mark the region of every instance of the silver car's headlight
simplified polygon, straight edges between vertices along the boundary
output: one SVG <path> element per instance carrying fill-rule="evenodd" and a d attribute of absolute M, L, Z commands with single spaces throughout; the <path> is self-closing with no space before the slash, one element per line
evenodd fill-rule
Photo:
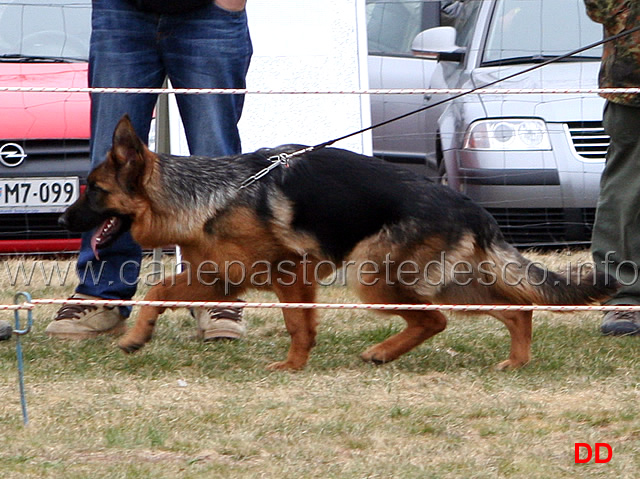
<path fill-rule="evenodd" d="M 466 132 L 463 145 L 463 149 L 482 150 L 514 151 L 521 150 L 551 150 L 549 135 L 544 121 L 540 119 L 500 119 L 479 120 L 471 124 Z"/>

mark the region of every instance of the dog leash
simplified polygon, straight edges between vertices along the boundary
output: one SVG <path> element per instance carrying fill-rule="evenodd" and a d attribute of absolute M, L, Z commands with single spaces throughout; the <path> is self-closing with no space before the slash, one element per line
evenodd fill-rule
<path fill-rule="evenodd" d="M 240 185 L 239 189 L 244 189 L 268 174 L 272 170 L 277 167 L 282 166 L 289 167 L 289 159 L 294 156 L 297 156 L 303 154 L 303 150 L 299 150 L 290 154 L 284 153 L 277 155 L 269 157 L 268 160 L 271 161 L 271 165 L 268 166 L 261 170 L 257 173 L 249 177 Z M 307 148 L 303 149 L 306 150 Z"/>
<path fill-rule="evenodd" d="M 489 88 L 499 83 L 536 70 L 544 67 L 548 65 L 568 58 L 582 52 L 621 38 L 636 32 L 640 30 L 640 25 L 633 28 L 597 41 L 569 52 L 547 60 L 543 62 L 501 78 L 495 80 L 481 86 L 479 86 L 409 112 L 370 126 L 313 146 L 306 147 L 291 153 L 283 153 L 268 158 L 271 164 L 262 170 L 248 178 L 240 185 L 240 189 L 244 189 L 268 174 L 272 170 L 280 166 L 288 167 L 291 159 L 298 156 L 316 151 L 332 145 L 337 142 L 366 132 L 441 105 L 473 93 L 479 90 Z"/>

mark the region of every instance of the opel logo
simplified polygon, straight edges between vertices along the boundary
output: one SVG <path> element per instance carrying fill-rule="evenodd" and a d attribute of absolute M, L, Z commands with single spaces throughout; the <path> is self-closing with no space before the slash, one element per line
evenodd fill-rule
<path fill-rule="evenodd" d="M 27 156 L 23 148 L 19 144 L 13 143 L 5 143 L 0 149 L 0 161 L 4 166 L 11 167 L 16 167 L 23 163 Z"/>

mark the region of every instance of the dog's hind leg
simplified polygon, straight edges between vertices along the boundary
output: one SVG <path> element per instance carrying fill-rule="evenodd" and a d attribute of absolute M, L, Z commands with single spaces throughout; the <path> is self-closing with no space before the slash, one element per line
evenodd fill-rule
<path fill-rule="evenodd" d="M 494 317 L 504 323 L 509 331 L 511 338 L 511 348 L 509 358 L 496 366 L 497 370 L 516 369 L 526 364 L 530 361 L 531 355 L 532 327 L 532 311 L 497 311 L 489 313 Z"/>
<path fill-rule="evenodd" d="M 381 364 L 392 361 L 404 354 L 445 329 L 447 324 L 447 319 L 445 315 L 435 310 L 424 311 L 414 310 L 399 310 L 392 313 L 386 312 L 382 314 L 396 314 L 402 317 L 407 325 L 404 330 L 369 348 L 361 354 L 361 358 L 366 361 Z M 389 271 L 379 268 L 367 269 L 358 265 L 364 276 L 350 277 L 350 284 L 364 302 L 376 304 L 397 303 L 404 304 L 416 301 L 427 302 L 427 298 L 419 299 L 412 290 L 408 292 L 403 288 L 398 287 L 399 281 L 392 277 L 390 282 Z M 388 259 L 377 257 L 375 263 L 371 254 L 365 252 L 365 258 L 369 258 L 369 264 L 385 265 Z M 389 264 L 400 264 L 400 261 L 388 260 Z M 409 282 L 414 278 L 404 278 Z"/>
<path fill-rule="evenodd" d="M 438 311 L 402 311 L 398 313 L 406 321 L 407 326 L 404 330 L 397 334 L 370 348 L 360 355 L 363 360 L 380 364 L 386 363 L 394 360 L 403 354 L 414 348 L 423 342 L 446 328 L 447 320 L 445 316 Z"/>

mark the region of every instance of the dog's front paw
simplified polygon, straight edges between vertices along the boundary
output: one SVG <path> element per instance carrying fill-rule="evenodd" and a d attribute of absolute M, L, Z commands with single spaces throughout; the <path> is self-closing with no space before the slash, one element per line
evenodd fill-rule
<path fill-rule="evenodd" d="M 381 349 L 374 346 L 364 352 L 360 355 L 361 359 L 366 362 L 370 362 L 377 365 L 381 365 L 391 361 L 396 358 L 391 357 L 387 351 Z"/>
<path fill-rule="evenodd" d="M 134 353 L 143 347 L 145 343 L 140 343 L 140 342 L 129 339 L 125 337 L 118 342 L 118 347 L 124 352 L 128 354 Z"/>
<path fill-rule="evenodd" d="M 528 361 L 518 361 L 510 359 L 508 359 L 496 365 L 495 368 L 496 370 L 501 371 L 513 370 L 522 367 L 528 363 Z"/>
<path fill-rule="evenodd" d="M 283 370 L 284 371 L 296 371 L 302 369 L 304 366 L 304 364 L 298 364 L 289 360 L 284 361 L 275 362 L 267 366 L 267 369 L 273 371 Z"/>

